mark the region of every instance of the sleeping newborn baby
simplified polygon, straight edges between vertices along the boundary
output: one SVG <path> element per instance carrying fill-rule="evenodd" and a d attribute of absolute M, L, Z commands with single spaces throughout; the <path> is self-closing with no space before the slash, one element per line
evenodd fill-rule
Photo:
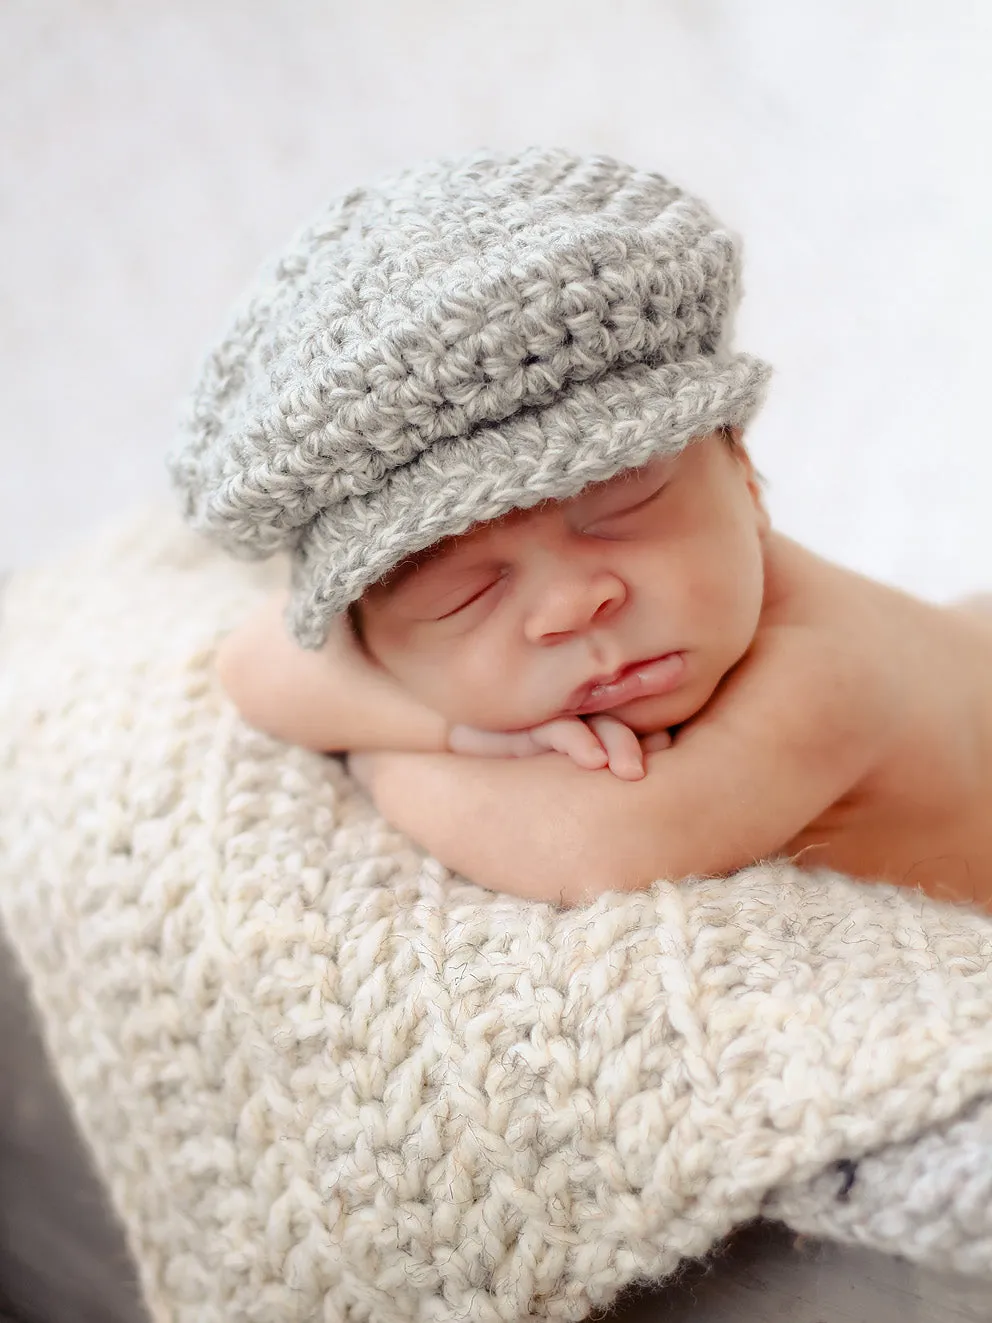
<path fill-rule="evenodd" d="M 430 549 L 367 590 L 348 622 L 342 618 L 322 652 L 304 652 L 286 634 L 279 598 L 225 641 L 218 656 L 222 680 L 249 722 L 288 741 L 324 750 L 392 750 L 350 758 L 383 814 L 449 866 L 492 888 L 573 903 L 605 889 L 735 870 L 764 857 L 787 854 L 798 864 L 921 887 L 940 897 L 990 902 L 992 868 L 992 615 L 926 604 L 826 562 L 770 529 L 749 459 L 736 436 L 717 431 L 694 441 L 677 457 L 657 460 L 546 508 L 508 515 Z M 546 751 L 546 756 L 501 764 L 493 758 Z"/>
<path fill-rule="evenodd" d="M 992 904 L 992 618 L 979 607 L 935 607 L 824 561 L 771 529 L 743 434 L 768 377 L 763 363 L 729 351 L 729 322 L 737 291 L 736 246 L 702 206 L 662 178 L 609 160 L 533 150 L 510 158 L 482 154 L 399 176 L 375 192 L 356 191 L 302 237 L 210 363 L 173 471 L 192 521 L 240 555 L 292 549 L 292 584 L 223 642 L 217 659 L 222 682 L 248 722 L 291 743 L 350 754 L 349 764 L 384 816 L 448 866 L 486 887 L 567 904 L 665 879 L 728 873 L 769 857 L 918 888 L 944 899 Z"/>

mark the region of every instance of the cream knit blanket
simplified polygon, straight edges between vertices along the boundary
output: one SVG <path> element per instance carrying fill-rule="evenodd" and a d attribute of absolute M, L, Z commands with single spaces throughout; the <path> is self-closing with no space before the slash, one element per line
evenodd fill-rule
<path fill-rule="evenodd" d="M 11 580 L 0 630 L 0 911 L 29 974 L 52 1056 L 130 1238 L 152 1314 L 159 1323 L 579 1319 L 637 1278 L 658 1279 L 764 1209 L 803 1227 L 883 1245 L 939 1266 L 992 1273 L 992 957 L 992 923 L 909 892 L 766 865 L 733 878 L 610 895 L 572 911 L 490 894 L 450 875 L 382 823 L 336 760 L 288 748 L 245 728 L 219 691 L 210 666 L 214 645 L 273 579 L 217 556 L 167 514 L 151 511 L 111 527 L 74 555 Z"/>

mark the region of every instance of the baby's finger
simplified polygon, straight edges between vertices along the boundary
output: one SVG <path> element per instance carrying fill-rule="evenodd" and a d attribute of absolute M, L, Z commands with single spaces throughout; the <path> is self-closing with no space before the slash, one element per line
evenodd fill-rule
<path fill-rule="evenodd" d="M 489 731 L 464 725 L 454 725 L 448 734 L 448 748 L 450 752 L 474 756 L 497 758 L 508 758 L 529 756 L 541 751 L 543 747 L 535 741 L 528 730 L 508 732 Z"/>
<path fill-rule="evenodd" d="M 544 747 L 565 754 L 581 767 L 592 770 L 603 768 L 607 761 L 607 754 L 597 737 L 585 722 L 576 717 L 562 717 L 544 723 L 531 729 L 531 736 Z"/>
<path fill-rule="evenodd" d="M 620 720 L 604 714 L 587 717 L 587 721 L 606 751 L 610 770 L 621 779 L 641 779 L 644 775 L 643 753 L 636 734 Z"/>
<path fill-rule="evenodd" d="M 672 738 L 668 730 L 661 730 L 650 735 L 644 738 L 640 741 L 641 747 L 645 754 L 669 748 L 673 743 Z"/>

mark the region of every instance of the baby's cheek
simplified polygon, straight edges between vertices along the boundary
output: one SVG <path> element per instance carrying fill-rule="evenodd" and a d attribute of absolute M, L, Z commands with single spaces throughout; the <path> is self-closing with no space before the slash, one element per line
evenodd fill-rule
<path fill-rule="evenodd" d="M 748 546 L 737 545 L 727 549 L 725 554 L 717 558 L 707 567 L 708 572 L 700 576 L 693 593 L 693 601 L 705 614 L 707 623 L 718 627 L 730 646 L 745 648 L 757 626 L 762 596 L 762 573 L 760 561 Z"/>
<path fill-rule="evenodd" d="M 487 705 L 488 685 L 482 684 L 464 666 L 442 656 L 423 656 L 412 663 L 408 658 L 403 668 L 396 671 L 397 677 L 417 699 L 441 714 L 449 721 L 467 724 L 479 724 L 475 719 Z"/>
<path fill-rule="evenodd" d="M 565 697 L 553 671 L 536 669 L 534 659 L 514 645 L 514 640 L 501 637 L 499 631 L 478 630 L 461 639 L 448 639 L 441 645 L 395 656 L 391 672 L 412 695 L 450 722 L 493 731 L 522 730 L 542 723 L 558 715 Z"/>
<path fill-rule="evenodd" d="M 545 721 L 557 712 L 558 696 L 545 696 L 543 703 L 533 692 L 532 680 L 521 667 L 512 665 L 507 659 L 484 659 L 469 666 L 453 667 L 434 676 L 435 706 L 448 720 L 486 730 L 503 731 L 527 728 Z"/>
<path fill-rule="evenodd" d="M 475 681 L 470 684 L 451 685 L 438 697 L 445 707 L 444 714 L 450 720 L 488 730 L 501 731 L 525 728 L 546 719 L 543 709 L 536 715 L 532 705 L 523 703 L 513 689 L 512 680 L 495 675 L 487 680 L 485 688 L 481 687 L 483 682 Z"/>

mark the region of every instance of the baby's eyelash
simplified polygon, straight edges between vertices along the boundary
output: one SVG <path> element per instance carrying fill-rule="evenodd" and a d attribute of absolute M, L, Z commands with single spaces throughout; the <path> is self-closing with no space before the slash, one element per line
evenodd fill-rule
<path fill-rule="evenodd" d="M 495 579 L 486 585 L 472 596 L 442 615 L 434 618 L 439 621 L 450 618 L 469 606 L 479 599 L 501 580 Z"/>

